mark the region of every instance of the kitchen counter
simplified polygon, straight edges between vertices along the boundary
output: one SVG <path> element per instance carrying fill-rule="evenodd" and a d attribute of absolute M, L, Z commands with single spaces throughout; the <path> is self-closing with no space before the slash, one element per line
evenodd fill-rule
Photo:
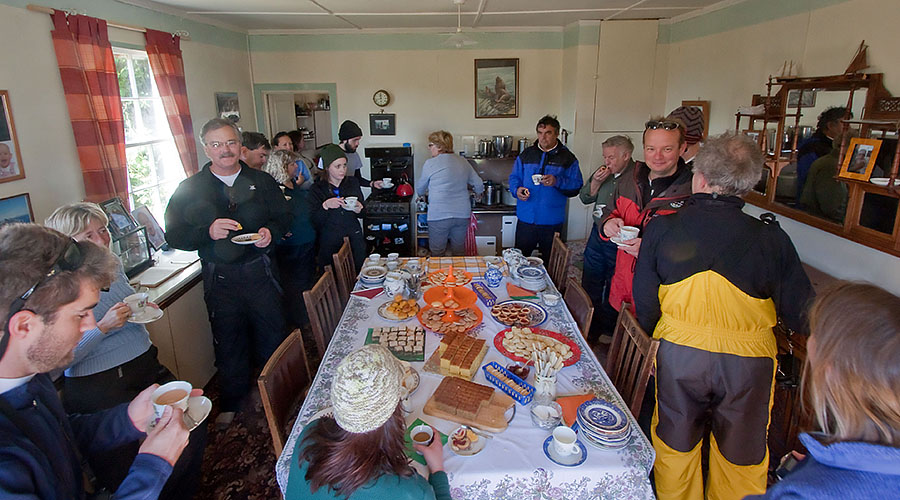
<path fill-rule="evenodd" d="M 476 204 L 475 208 L 472 209 L 473 213 L 478 214 L 489 214 L 493 213 L 504 214 L 516 214 L 516 205 L 495 205 L 489 206 L 481 204 Z"/>

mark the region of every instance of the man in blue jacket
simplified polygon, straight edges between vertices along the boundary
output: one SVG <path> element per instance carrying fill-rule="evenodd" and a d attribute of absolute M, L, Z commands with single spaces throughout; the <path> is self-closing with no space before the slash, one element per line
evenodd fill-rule
<path fill-rule="evenodd" d="M 510 192 L 518 198 L 516 214 L 518 219 L 514 246 L 528 256 L 537 248 L 544 259 L 549 256 L 554 233 L 561 231 L 566 215 L 567 199 L 578 194 L 583 184 L 583 180 L 578 161 L 572 152 L 558 140 L 561 125 L 555 117 L 547 115 L 539 120 L 536 129 L 538 138 L 535 144 L 525 149 L 517 158 L 509 178 Z"/>
<path fill-rule="evenodd" d="M 0 498 L 85 499 L 91 480 L 90 460 L 122 444 L 145 438 L 127 476 L 111 499 L 156 499 L 188 441 L 189 434 L 184 424 L 181 410 L 168 407 L 154 429 L 146 431 L 154 409 L 150 400 L 155 384 L 138 395 L 132 402 L 90 415 L 66 415 L 52 382 L 46 373 L 54 369 L 67 366 L 73 359 L 75 347 L 84 332 L 97 326 L 92 311 L 98 301 L 99 289 L 111 283 L 117 263 L 109 251 L 89 242 L 77 242 L 54 230 L 31 224 L 15 224 L 0 229 L 0 325 Z"/>

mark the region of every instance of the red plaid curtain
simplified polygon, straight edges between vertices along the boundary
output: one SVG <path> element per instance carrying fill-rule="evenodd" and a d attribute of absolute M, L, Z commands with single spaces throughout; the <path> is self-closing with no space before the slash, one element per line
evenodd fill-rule
<path fill-rule="evenodd" d="M 187 98 L 182 55 L 180 48 L 180 37 L 168 33 L 146 29 L 146 49 L 151 67 L 165 111 L 172 135 L 186 175 L 190 176 L 199 171 L 199 167 L 191 117 Z"/>
<path fill-rule="evenodd" d="M 109 40 L 106 21 L 86 16 L 76 15 L 69 16 L 58 10 L 51 17 L 55 28 L 51 32 L 82 171 L 87 200 L 96 202 L 119 196 L 129 207 L 127 166 L 123 117 L 115 64 Z"/>

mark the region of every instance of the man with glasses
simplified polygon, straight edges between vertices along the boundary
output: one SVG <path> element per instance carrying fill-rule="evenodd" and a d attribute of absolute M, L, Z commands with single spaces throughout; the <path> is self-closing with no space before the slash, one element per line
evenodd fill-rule
<path fill-rule="evenodd" d="M 92 489 L 91 461 L 105 452 L 127 443 L 144 439 L 128 474 L 115 493 L 115 499 L 156 499 L 189 439 L 181 410 L 169 406 L 153 429 L 147 429 L 154 411 L 150 398 L 157 385 L 150 386 L 129 403 L 90 415 L 66 415 L 53 384 L 46 372 L 69 365 L 82 333 L 97 326 L 92 310 L 97 303 L 100 289 L 112 281 L 117 265 L 114 257 L 108 251 L 88 242 L 77 242 L 51 229 L 31 224 L 13 224 L 0 229 L 0 317 L 5 318 L 0 330 L 0 498 L 81 499 Z"/>
<path fill-rule="evenodd" d="M 251 386 L 251 360 L 261 367 L 285 337 L 285 321 L 282 305 L 282 293 L 276 278 L 268 251 L 289 229 L 292 218 L 288 204 L 274 179 L 268 173 L 250 168 L 240 161 L 241 135 L 233 122 L 217 118 L 207 122 L 201 129 L 201 141 L 210 160 L 201 171 L 181 183 L 171 197 L 165 213 L 167 242 L 174 248 L 200 251 L 206 304 L 215 344 L 216 363 L 222 396 L 220 416 L 215 420 L 221 429 L 229 426 Z"/>
<path fill-rule="evenodd" d="M 605 207 L 601 220 L 601 239 L 612 241 L 619 246 L 614 273 L 610 288 L 609 303 L 618 312 L 624 300 L 633 312 L 632 287 L 633 269 L 640 250 L 641 241 L 640 232 L 652 218 L 676 212 L 691 194 L 691 171 L 681 157 L 686 149 L 684 124 L 678 120 L 670 120 L 659 117 L 647 121 L 643 135 L 644 161 L 636 163 L 632 176 L 618 184 L 614 196 L 614 205 Z M 626 240 L 620 239 L 620 231 L 623 226 L 635 227 L 639 231 L 637 236 Z"/>
<path fill-rule="evenodd" d="M 516 207 L 517 221 L 515 239 L 515 246 L 527 257 L 537 248 L 544 259 L 549 257 L 554 233 L 560 232 L 566 217 L 567 199 L 577 195 L 583 184 L 583 180 L 578 161 L 574 154 L 558 140 L 561 125 L 555 117 L 547 115 L 540 119 L 536 126 L 538 138 L 534 145 L 527 148 L 516 158 L 509 179 L 509 191 L 518 199 Z"/>

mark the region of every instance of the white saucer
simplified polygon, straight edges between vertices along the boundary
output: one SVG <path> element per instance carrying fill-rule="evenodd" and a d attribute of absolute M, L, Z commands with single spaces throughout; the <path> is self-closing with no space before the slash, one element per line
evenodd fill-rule
<path fill-rule="evenodd" d="M 235 236 L 231 238 L 231 242 L 240 245 L 249 245 L 254 244 L 262 238 L 261 234 L 253 232 L 255 233 L 246 233 Z"/>
<path fill-rule="evenodd" d="M 148 305 L 144 310 L 144 312 L 138 315 L 132 315 L 127 321 L 131 323 L 144 324 L 154 322 L 162 318 L 164 314 L 163 310 Z"/>
<path fill-rule="evenodd" d="M 212 408 L 212 404 L 210 399 L 204 396 L 195 396 L 188 399 L 188 409 L 184 417 L 185 423 L 189 431 L 192 431 L 202 423 L 203 423 L 210 413 Z"/>
<path fill-rule="evenodd" d="M 626 246 L 626 244 L 617 236 L 615 236 L 610 238 L 610 242 L 611 241 L 619 247 Z"/>
<path fill-rule="evenodd" d="M 211 411 L 212 407 L 211 400 L 204 396 L 195 396 L 188 399 L 188 409 L 183 415 L 183 421 L 188 430 L 192 431 L 205 421 Z M 148 426 L 148 431 L 152 429 L 157 425 L 157 421 L 152 416 Z"/>
<path fill-rule="evenodd" d="M 553 436 L 551 435 L 543 442 L 543 450 L 546 457 L 554 463 L 561 466 L 570 467 L 574 467 L 583 464 L 587 457 L 587 450 L 583 443 L 579 440 L 575 440 L 579 449 L 579 453 L 574 453 L 567 456 L 558 456 L 552 444 Z"/>
<path fill-rule="evenodd" d="M 889 178 L 881 177 L 869 178 L 870 183 L 880 186 L 885 187 L 887 186 L 890 180 Z M 900 179 L 895 179 L 894 185 L 900 185 Z"/>

